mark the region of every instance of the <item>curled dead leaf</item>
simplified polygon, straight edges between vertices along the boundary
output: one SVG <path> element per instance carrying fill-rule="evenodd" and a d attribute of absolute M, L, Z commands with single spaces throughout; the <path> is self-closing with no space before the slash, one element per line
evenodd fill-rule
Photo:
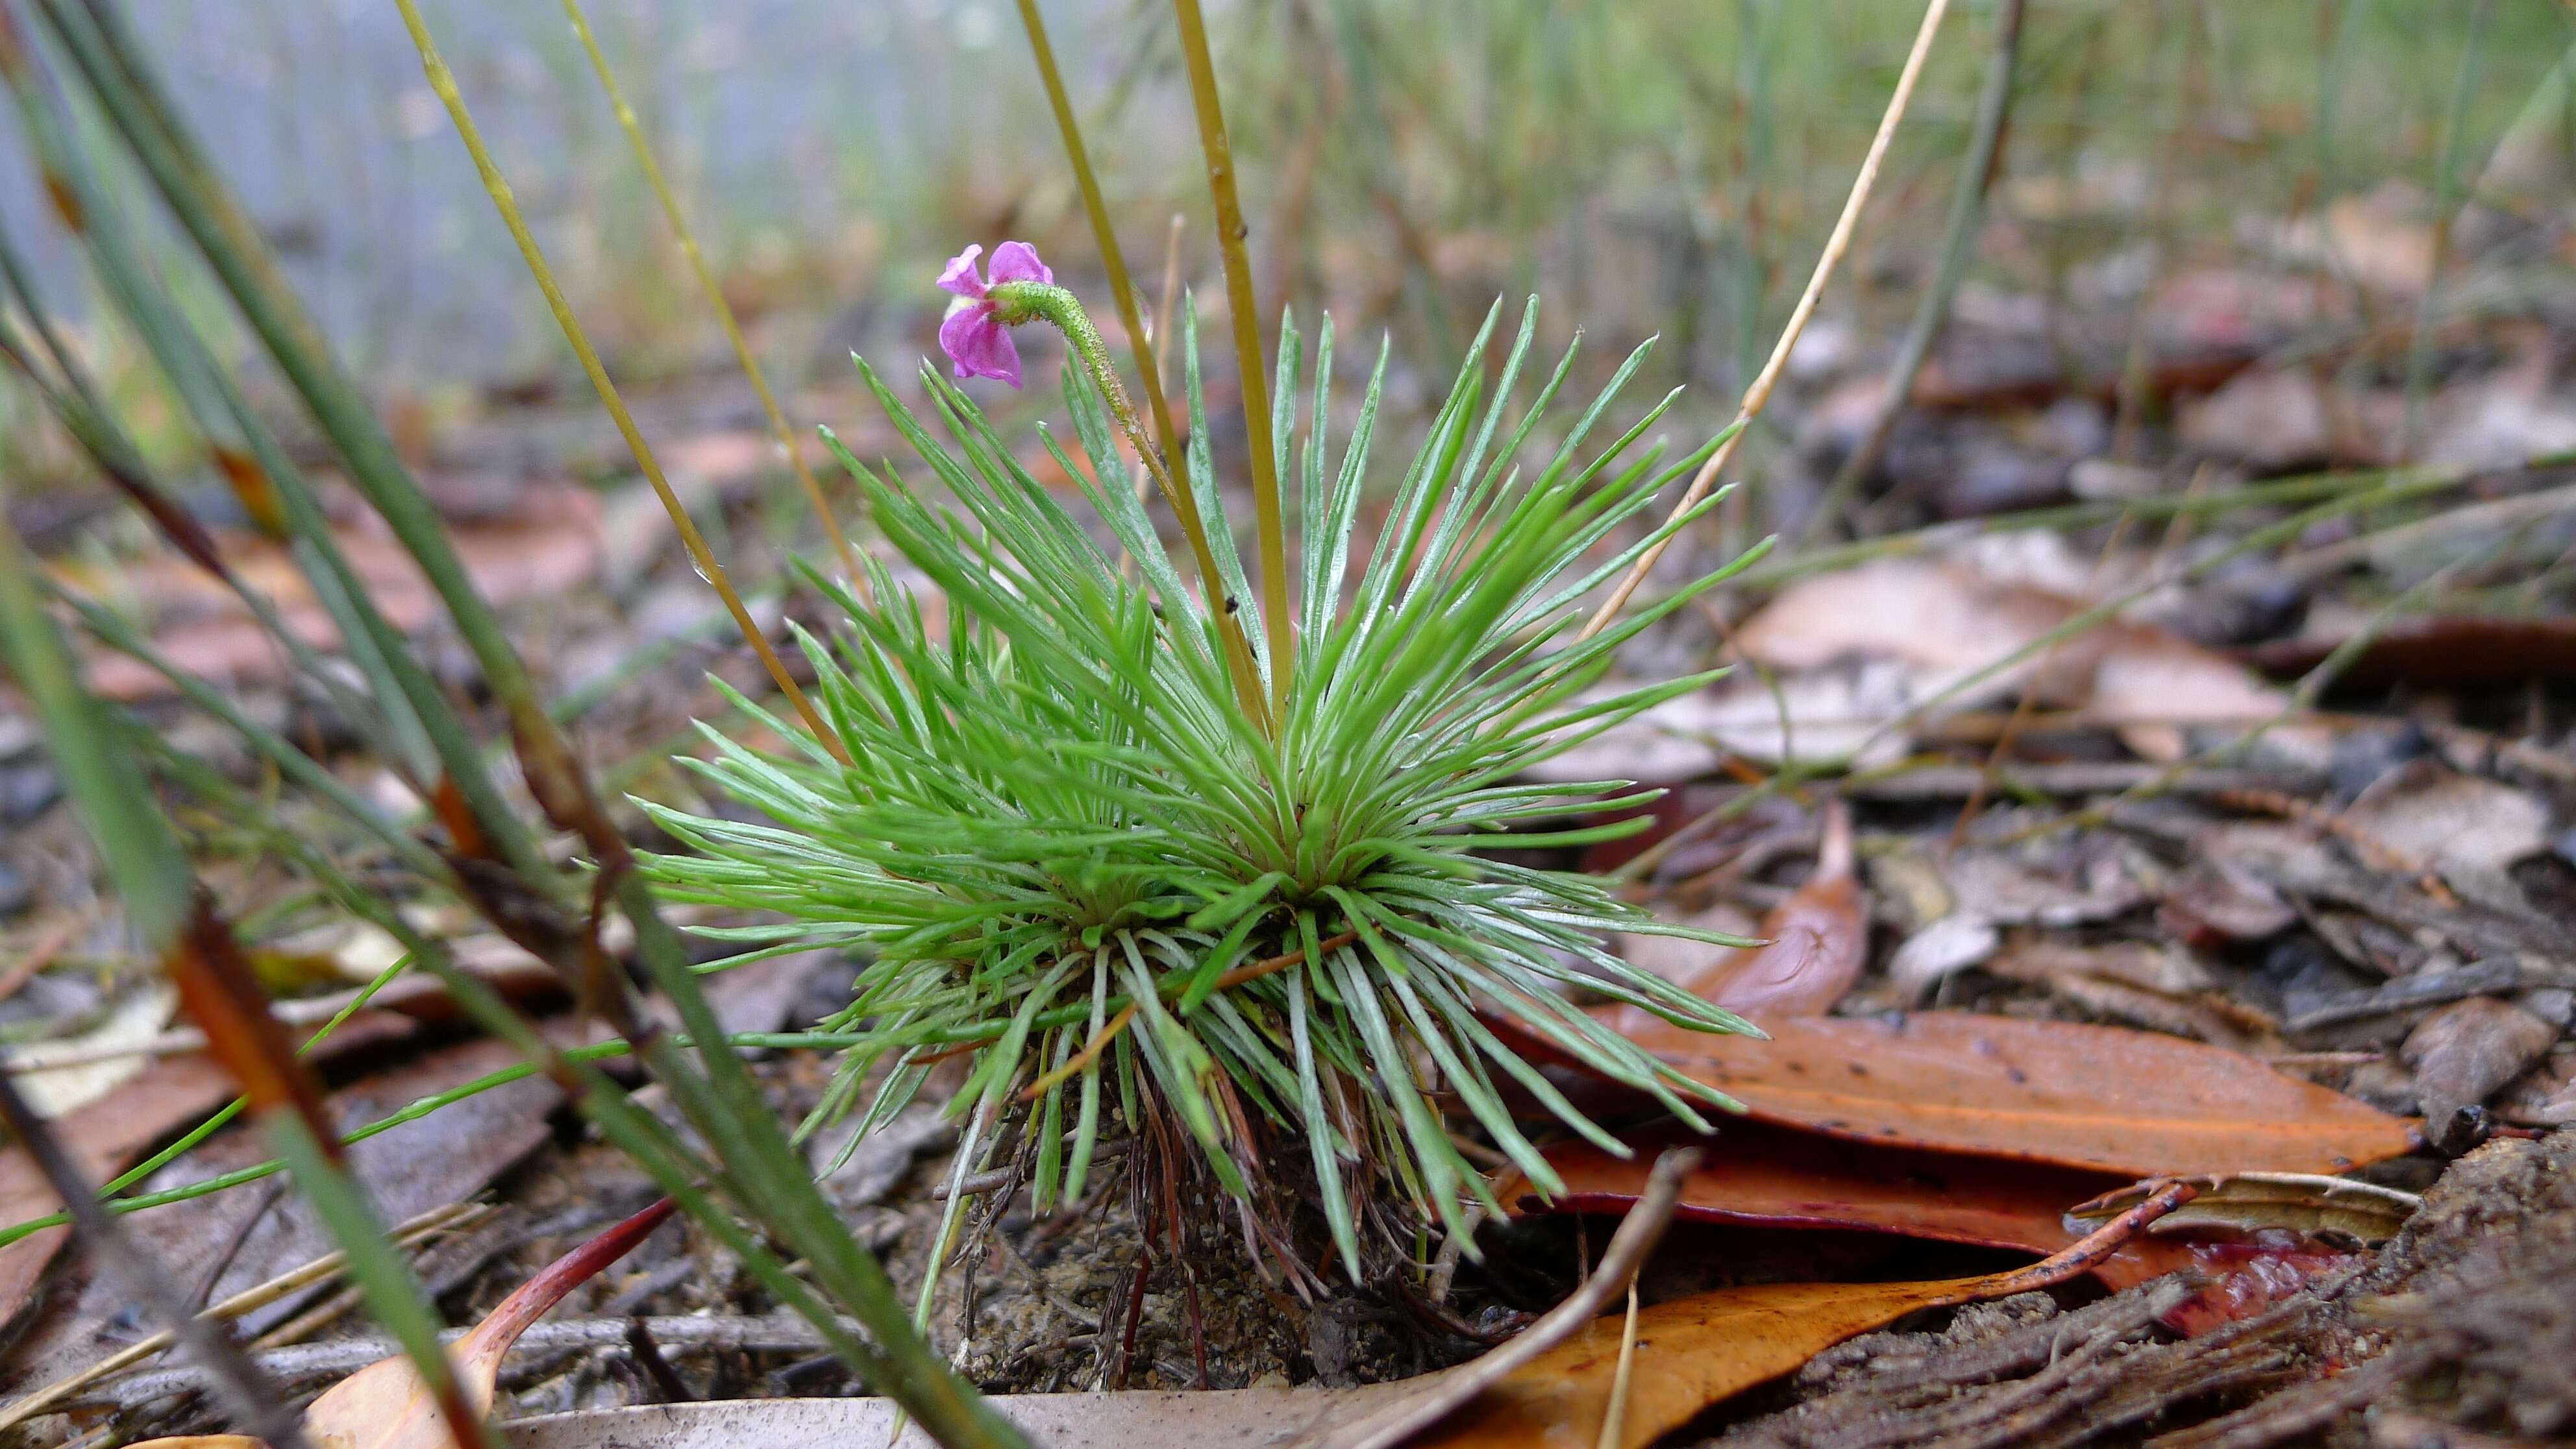
<path fill-rule="evenodd" d="M 532 1276 L 447 1350 L 460 1401 L 478 1418 L 491 1413 L 501 1363 L 515 1340 L 565 1296 L 638 1245 L 673 1212 L 674 1203 L 666 1197 L 604 1231 Z M 307 1408 L 302 1426 L 315 1449 L 454 1449 L 458 1442 L 431 1391 L 407 1356 L 375 1362 L 326 1391 Z M 263 1441 L 245 1436 L 221 1435 L 147 1440 L 135 1449 L 264 1449 Z"/>
<path fill-rule="evenodd" d="M 1765 917 L 1759 932 L 1764 945 L 1738 948 L 1707 947 L 1695 969 L 1668 974 L 1674 984 L 1716 1004 L 1759 1019 L 1819 1014 L 1839 1000 L 1865 965 L 1868 934 L 1867 913 L 1853 867 L 1850 817 L 1838 800 L 1827 805 L 1816 868 L 1807 881 Z M 1614 1025 L 1630 1034 L 1661 1022 L 1652 1014 L 1633 1007 L 1619 1007 Z"/>
<path fill-rule="evenodd" d="M 2165 1184 L 2139 1206 L 2069 1248 L 2029 1267 L 1966 1279 L 1892 1284 L 1767 1284 L 1723 1289 L 1649 1307 L 1639 1315 L 1634 1341 L 1634 1366 L 1615 1444 L 1640 1449 L 1734 1394 L 1794 1370 L 1824 1348 L 1924 1308 L 1950 1306 L 2042 1288 L 2081 1275 L 2195 1190 L 2184 1184 Z M 1425 1449 L 1502 1449 L 1592 1442 L 1607 1413 L 1624 1337 L 1622 1319 L 1616 1315 L 1597 1320 L 1475 1399 L 1416 1444 Z"/>
<path fill-rule="evenodd" d="M 2252 1237 L 2268 1230 L 2283 1230 L 2333 1245 L 2374 1246 L 2390 1239 L 2423 1204 L 2418 1195 L 2354 1180 L 2314 1174 L 2247 1172 L 2194 1179 L 2200 1195 L 2157 1222 L 2150 1231 L 2160 1235 Z M 2074 1206 L 2065 1214 L 2070 1231 L 2090 1228 L 2119 1215 L 2142 1201 L 2146 1193 L 2135 1184 Z"/>
<path fill-rule="evenodd" d="M 1732 1123 L 1721 1129 L 1721 1146 L 1681 1180 L 1675 1213 L 1682 1220 L 1730 1226 L 1870 1231 L 2040 1254 L 2056 1252 L 2081 1235 L 2065 1226 L 2068 1206 L 2094 1198 L 2114 1185 L 2112 1174 L 1895 1147 L 1862 1146 L 1758 1123 Z M 1542 1198 L 1518 1172 L 1497 1183 L 1497 1195 L 1515 1211 L 1625 1213 L 1646 1189 L 1647 1169 L 1637 1158 L 1620 1158 L 1587 1143 L 1566 1141 L 1549 1149 L 1547 1159 L 1566 1189 L 1552 1199 Z"/>
<path fill-rule="evenodd" d="M 2460 1109 L 2479 1104 L 2541 1060 L 2556 1041 L 2558 1029 L 2529 1012 L 2491 996 L 2473 996 L 2436 1009 L 2410 1032 L 2401 1049 L 2402 1060 L 2415 1070 L 2420 1105 L 2428 1124 L 2447 1124 Z"/>
<path fill-rule="evenodd" d="M 1862 728 L 1861 737 L 1840 746 L 1846 755 L 1909 710 L 1924 708 L 1931 718 L 2026 692 L 2038 703 L 2081 710 L 2090 720 L 2115 728 L 2134 752 L 2161 763 L 2182 758 L 2193 727 L 2244 727 L 2277 718 L 2289 698 L 2241 663 L 2154 623 L 2113 619 L 2063 638 L 2051 637 L 2093 602 L 2090 571 L 2007 569 L 1994 560 L 1884 559 L 1795 582 L 1737 631 L 1733 643 L 1743 657 L 1781 672 L 1777 700 L 1788 702 L 1795 739 Z M 1882 705 L 1872 720 L 1808 718 L 1798 709 L 1806 682 L 1827 670 L 1857 663 L 1894 663 L 1903 679 L 1875 692 Z M 2291 726 L 2271 731 L 2271 745 L 2322 759 L 2332 741 L 2322 733 Z M 1777 706 L 1761 681 L 1736 681 L 1714 697 L 1742 699 L 1747 709 Z"/>
<path fill-rule="evenodd" d="M 2400 766 L 2371 783 L 2342 814 L 2342 824 L 2418 869 L 2498 871 L 2547 848 L 2551 834 L 2549 809 L 2537 798 L 2497 781 L 2462 773 L 2432 759 L 2417 759 Z"/>

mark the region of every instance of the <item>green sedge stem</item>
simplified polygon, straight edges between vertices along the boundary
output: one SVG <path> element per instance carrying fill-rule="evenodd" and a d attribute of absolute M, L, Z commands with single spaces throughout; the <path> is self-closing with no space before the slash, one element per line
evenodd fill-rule
<path fill-rule="evenodd" d="M 1245 242 L 1248 232 L 1235 179 L 1235 170 L 1199 0 L 1172 0 L 1215 213 L 1216 235 L 1226 280 L 1249 453 L 1262 579 L 1264 622 L 1270 650 L 1272 707 L 1284 716 L 1295 663 L 1296 633 L 1290 613 L 1282 500 L 1254 286 Z"/>

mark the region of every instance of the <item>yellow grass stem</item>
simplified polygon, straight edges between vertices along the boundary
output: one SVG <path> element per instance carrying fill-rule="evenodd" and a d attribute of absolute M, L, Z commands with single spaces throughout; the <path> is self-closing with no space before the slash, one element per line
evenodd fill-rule
<path fill-rule="evenodd" d="M 563 7 L 700 288 L 716 314 L 737 362 L 756 393 L 773 433 L 793 469 L 811 507 L 824 528 L 846 579 L 870 602 L 872 588 L 799 445 L 798 440 L 716 280 L 628 102 L 624 96 L 577 0 L 563 0 Z"/>
<path fill-rule="evenodd" d="M 843 763 L 850 761 L 844 746 L 788 672 L 751 615 L 682 504 L 569 305 L 470 114 L 452 74 L 437 49 L 414 0 L 395 0 L 432 88 L 446 108 L 477 169 L 483 185 L 511 233 L 525 263 L 608 412 L 671 519 L 697 569 L 717 593 L 771 677 L 815 738 Z"/>
<path fill-rule="evenodd" d="M 1948 7 L 1948 0 L 1930 0 L 1897 82 L 1840 215 L 1809 280 L 1766 363 L 1745 396 L 1735 420 L 1735 430 L 1696 474 L 1670 516 L 1676 519 L 1704 498 L 1768 401 L 1825 288 L 1850 243 L 1893 136 L 1906 111 L 1932 43 Z M 1669 537 L 1645 551 L 1622 576 L 1612 594 L 1585 625 L 1577 641 L 1594 637 L 1616 618 L 1672 541 Z"/>

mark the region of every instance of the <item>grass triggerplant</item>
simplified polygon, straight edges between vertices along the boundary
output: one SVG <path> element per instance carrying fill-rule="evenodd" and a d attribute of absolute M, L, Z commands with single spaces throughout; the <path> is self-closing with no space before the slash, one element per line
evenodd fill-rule
<path fill-rule="evenodd" d="M 866 1080 L 878 1082 L 861 1133 L 908 1102 L 936 1061 L 968 1054 L 960 1176 L 1004 1156 L 1025 1170 L 1039 1208 L 1080 1200 L 1104 1137 L 1134 1137 L 1133 1164 L 1232 1194 L 1249 1250 L 1295 1263 L 1279 1204 L 1310 1195 L 1355 1280 L 1414 1250 L 1416 1231 L 1492 1194 L 1445 1124 L 1462 1112 L 1543 1190 L 1557 1182 L 1506 1104 L 1508 1086 L 1609 1151 L 1624 1151 L 1511 1046 L 1513 1029 L 1700 1122 L 1692 1102 L 1732 1107 L 1579 1011 L 1565 991 L 1579 986 L 1703 1031 L 1750 1031 L 1740 1019 L 1619 960 L 1603 944 L 1613 931 L 1723 939 L 1658 921 L 1593 878 L 1499 859 L 1489 847 L 1569 845 L 1625 834 L 1643 820 L 1583 821 L 1653 798 L 1621 782 L 1532 784 L 1528 767 L 1712 676 L 1601 691 L 1615 649 L 1721 573 L 1589 639 L 1575 639 L 1582 597 L 1696 512 L 1622 547 L 1615 533 L 1700 460 L 1639 443 L 1670 397 L 1601 447 L 1590 442 L 1643 349 L 1577 417 L 1553 413 L 1573 350 L 1512 418 L 1534 335 L 1534 301 L 1487 396 L 1491 316 L 1368 542 L 1359 529 L 1385 353 L 1336 465 L 1327 446 L 1332 327 L 1317 336 L 1310 426 L 1297 437 L 1301 337 L 1282 323 L 1274 458 L 1302 517 L 1293 677 L 1245 689 L 1227 654 L 1265 636 L 1210 460 L 1192 326 L 1182 336 L 1192 426 L 1183 476 L 1216 568 L 1205 598 L 1185 584 L 1124 477 L 1120 431 L 1158 466 L 1087 321 L 1015 243 L 987 293 L 968 260 L 947 340 L 961 374 L 1017 375 L 1000 322 L 1054 320 L 1075 344 L 1063 391 L 1087 467 L 1044 443 L 1089 499 L 1089 526 L 1030 475 L 957 386 L 923 370 L 944 442 L 860 363 L 877 399 L 953 508 L 840 451 L 886 538 L 937 590 L 927 601 L 872 564 L 875 607 L 817 576 L 847 624 L 801 642 L 851 764 L 739 697 L 791 745 L 765 754 L 709 728 L 703 774 L 770 824 L 647 809 L 692 851 L 653 862 L 673 897 L 786 917 L 724 933 L 759 948 L 836 942 L 867 953 L 856 999 L 833 1026 L 857 1037 L 827 1108 L 852 1108 Z M 1544 427 L 1558 430 L 1545 457 L 1521 458 Z"/>

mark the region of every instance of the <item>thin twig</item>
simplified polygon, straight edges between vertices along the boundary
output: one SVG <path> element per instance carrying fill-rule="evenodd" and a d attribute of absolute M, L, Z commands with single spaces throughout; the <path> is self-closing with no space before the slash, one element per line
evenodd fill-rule
<path fill-rule="evenodd" d="M 1636 1281 L 1632 1276 L 1627 1286 L 1626 1309 L 1614 1375 L 1600 1432 L 1596 1441 L 1597 1449 L 1620 1449 L 1624 1443 L 1626 1410 L 1632 1384 L 1639 1315 L 1639 1296 Z"/>
<path fill-rule="evenodd" d="M 657 1343 L 668 1351 L 819 1352 L 826 1348 L 821 1332 L 803 1318 L 781 1315 L 753 1318 L 678 1316 L 541 1322 L 528 1328 L 512 1345 L 511 1358 L 626 1345 L 631 1324 L 641 1321 Z M 261 1369 L 282 1380 L 301 1381 L 349 1373 L 402 1352 L 389 1338 L 370 1336 L 333 1340 L 266 1351 L 250 1356 Z M 204 1389 L 211 1380 L 192 1364 L 136 1375 L 107 1386 L 96 1401 L 132 1409 L 175 1394 Z M 448 1330 L 441 1340 L 451 1345 L 469 1330 Z M 855 1320 L 842 1320 L 845 1332 L 863 1331 Z"/>
<path fill-rule="evenodd" d="M 809 503 L 824 528 L 843 571 L 864 601 L 873 602 L 872 586 L 808 464 L 799 443 L 693 233 L 633 111 L 616 82 L 578 0 L 562 0 L 566 16 L 581 43 L 646 178 L 701 289 L 718 318 L 738 364 L 757 395 L 773 433 L 793 469 Z"/>
<path fill-rule="evenodd" d="M 0 1001 L 6 1000 L 54 962 L 78 931 L 78 922 L 66 918 L 49 928 L 0 974 Z"/>
<path fill-rule="evenodd" d="M 1850 243 L 1893 136 L 1907 108 L 1928 52 L 1948 7 L 1948 0 L 1930 0 L 1896 85 L 1842 211 L 1809 280 L 1771 354 L 1743 400 L 1732 433 L 1700 469 L 1666 521 L 1678 520 L 1706 496 L 1770 397 L 1827 284 Z M 1672 541 L 1669 536 L 1645 551 L 1624 574 L 1611 594 L 1582 630 L 1577 641 L 1595 637 L 1621 612 Z"/>
<path fill-rule="evenodd" d="M 164 1329 L 64 1378 L 12 1401 L 0 1413 L 0 1433 L 71 1398 L 93 1383 L 114 1376 L 165 1351 L 176 1340 L 172 1332 Z M 256 1310 L 311 1285 L 339 1275 L 345 1265 L 345 1254 L 336 1250 L 209 1305 L 198 1318 L 222 1323 Z M 388 1237 L 397 1246 L 410 1246 L 437 1234 L 472 1227 L 493 1211 L 482 1204 L 451 1202 L 418 1214 L 391 1230 Z"/>

